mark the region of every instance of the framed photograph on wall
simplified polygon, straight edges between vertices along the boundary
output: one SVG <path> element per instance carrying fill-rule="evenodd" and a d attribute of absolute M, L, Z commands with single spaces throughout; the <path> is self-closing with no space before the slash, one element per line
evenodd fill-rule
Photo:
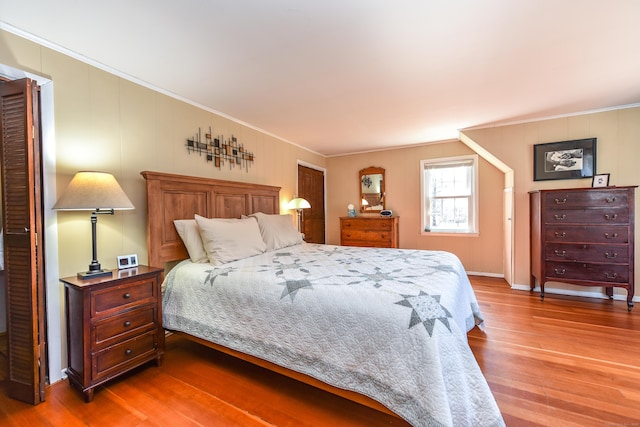
<path fill-rule="evenodd" d="M 608 173 L 601 173 L 603 174 L 598 174 L 594 175 L 592 183 L 592 187 L 607 187 L 609 186 L 609 182 L 610 174 Z"/>
<path fill-rule="evenodd" d="M 589 138 L 585 139 L 539 144 L 534 145 L 534 181 L 565 179 L 571 179 L 588 178 L 593 177 L 595 173 L 596 157 L 596 142 L 597 138 Z"/>

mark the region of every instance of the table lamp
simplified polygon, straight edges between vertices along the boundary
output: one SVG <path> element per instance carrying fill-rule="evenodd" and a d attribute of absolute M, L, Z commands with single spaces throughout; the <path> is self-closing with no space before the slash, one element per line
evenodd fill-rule
<path fill-rule="evenodd" d="M 103 270 L 97 259 L 96 228 L 98 214 L 106 214 L 113 215 L 115 210 L 130 210 L 134 207 L 112 174 L 92 171 L 80 171 L 75 174 L 65 191 L 53 207 L 54 210 L 85 210 L 92 211 L 91 217 L 92 231 L 92 261 L 87 272 L 79 272 L 77 277 L 83 280 L 97 277 L 108 276 L 112 274 L 110 270 Z"/>
<path fill-rule="evenodd" d="M 302 223 L 302 209 L 306 209 L 311 207 L 309 202 L 305 198 L 295 197 L 287 204 L 287 209 L 295 209 L 297 213 L 298 217 L 298 232 L 302 233 L 301 227 Z"/>

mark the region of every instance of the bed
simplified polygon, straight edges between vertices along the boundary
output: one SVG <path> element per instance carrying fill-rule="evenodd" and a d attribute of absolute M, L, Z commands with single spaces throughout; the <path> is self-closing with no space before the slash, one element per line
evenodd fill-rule
<path fill-rule="evenodd" d="M 163 290 L 163 327 L 203 344 L 373 408 L 403 418 L 412 425 L 477 426 L 500 426 L 504 424 L 496 403 L 468 345 L 466 334 L 472 327 L 483 327 L 483 319 L 467 277 L 458 259 L 448 252 L 318 245 L 292 240 L 278 241 L 278 233 L 268 234 L 273 223 L 282 224 L 278 187 L 143 171 L 147 183 L 148 239 L 149 264 L 167 269 Z M 235 256 L 218 263 L 216 259 L 194 263 L 192 245 L 176 227 L 181 221 L 193 225 L 194 217 L 202 234 L 205 252 L 216 242 L 220 255 L 230 250 Z M 245 235 L 245 228 L 255 226 L 265 245 L 262 251 L 252 230 L 254 240 L 243 241 L 237 250 L 250 252 L 249 256 L 234 254 L 233 243 L 225 240 Z M 216 218 L 236 218 L 228 226 Z M 290 229 L 283 235 L 292 236 Z"/>

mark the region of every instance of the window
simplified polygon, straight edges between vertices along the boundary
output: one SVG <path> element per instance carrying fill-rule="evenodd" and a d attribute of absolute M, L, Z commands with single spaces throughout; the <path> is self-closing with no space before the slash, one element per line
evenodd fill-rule
<path fill-rule="evenodd" d="M 477 233 L 477 155 L 455 157 L 421 161 L 422 215 L 424 232 L 451 233 Z"/>

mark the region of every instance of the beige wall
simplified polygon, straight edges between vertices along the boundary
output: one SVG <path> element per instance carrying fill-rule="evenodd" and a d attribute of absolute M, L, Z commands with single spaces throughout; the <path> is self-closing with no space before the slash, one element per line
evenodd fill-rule
<path fill-rule="evenodd" d="M 347 215 L 347 204 L 358 205 L 359 191 L 359 170 L 372 166 L 385 168 L 386 207 L 399 217 L 400 243 L 401 248 L 446 250 L 455 253 L 461 260 L 467 271 L 499 275 L 503 274 L 503 247 L 502 238 L 503 230 L 502 203 L 504 183 L 504 174 L 481 158 L 479 160 L 479 222 L 480 236 L 451 236 L 421 235 L 420 160 L 472 154 L 471 150 L 459 141 L 449 141 L 412 147 L 327 158 L 327 195 L 328 193 L 327 217 L 328 243 L 339 244 L 340 238 L 338 217 Z"/>
<path fill-rule="evenodd" d="M 79 170 L 99 170 L 113 173 L 137 209 L 119 212 L 112 216 L 100 216 L 98 223 L 98 257 L 104 267 L 114 268 L 117 254 L 138 253 L 141 264 L 147 262 L 145 183 L 139 172 L 149 170 L 281 186 L 281 210 L 285 211 L 284 204 L 297 190 L 297 160 L 324 167 L 324 157 L 209 112 L 169 97 L 8 33 L 0 32 L 0 63 L 51 78 L 54 86 L 55 139 L 58 195 L 63 191 L 75 172 Z M 248 170 L 225 167 L 218 169 L 197 154 L 189 154 L 185 146 L 186 138 L 194 135 L 200 126 L 203 131 L 213 128 L 213 134 L 233 135 L 249 150 L 254 152 L 255 160 Z M 58 216 L 60 275 L 70 275 L 87 267 L 90 261 L 90 224 L 88 213 L 59 212 Z"/>
<path fill-rule="evenodd" d="M 637 163 L 640 156 L 640 107 L 636 107 L 555 119 L 476 130 L 464 131 L 464 134 L 496 156 L 514 170 L 515 230 L 514 238 L 515 242 L 515 284 L 529 286 L 529 212 L 528 191 L 540 189 L 590 187 L 591 179 L 583 179 L 548 181 L 533 181 L 533 144 L 593 137 L 597 137 L 597 156 L 596 173 L 611 173 L 610 185 L 640 185 L 640 168 Z M 560 289 L 586 289 L 562 285 L 555 285 Z M 636 257 L 635 279 L 638 280 L 639 271 Z M 615 290 L 620 294 L 626 296 L 625 290 Z M 635 241 L 639 239 L 639 230 L 636 230 Z M 636 213 L 640 207 L 636 196 Z"/>

